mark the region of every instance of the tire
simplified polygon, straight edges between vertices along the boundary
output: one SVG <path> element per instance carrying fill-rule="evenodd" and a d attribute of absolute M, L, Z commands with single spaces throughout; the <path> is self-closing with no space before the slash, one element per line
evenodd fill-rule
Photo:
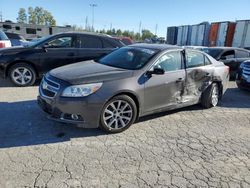
<path fill-rule="evenodd" d="M 34 84 L 36 80 L 36 73 L 33 67 L 25 63 L 19 63 L 12 66 L 9 71 L 9 75 L 10 79 L 14 85 L 21 87 L 30 86 L 34 85 Z"/>
<path fill-rule="evenodd" d="M 204 108 L 209 108 L 217 106 L 218 103 L 220 98 L 220 93 L 219 88 L 217 83 L 212 83 L 203 93 L 201 97 L 201 103 Z"/>
<path fill-rule="evenodd" d="M 127 129 L 133 124 L 136 119 L 137 115 L 137 108 L 135 103 L 133 99 L 126 95 L 118 95 L 120 96 L 116 96 L 107 102 L 104 106 L 101 112 L 100 123 L 100 128 L 109 133 L 118 133 L 123 131 Z"/>

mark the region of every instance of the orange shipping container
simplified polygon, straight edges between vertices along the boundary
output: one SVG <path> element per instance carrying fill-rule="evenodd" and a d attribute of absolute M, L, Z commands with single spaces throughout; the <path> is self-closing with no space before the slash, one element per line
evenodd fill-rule
<path fill-rule="evenodd" d="M 216 46 L 217 36 L 218 35 L 219 23 L 212 23 L 210 28 L 209 35 L 209 46 Z"/>
<path fill-rule="evenodd" d="M 232 45 L 234 35 L 236 24 L 237 23 L 229 23 L 228 26 L 226 39 L 225 46 L 231 47 Z"/>

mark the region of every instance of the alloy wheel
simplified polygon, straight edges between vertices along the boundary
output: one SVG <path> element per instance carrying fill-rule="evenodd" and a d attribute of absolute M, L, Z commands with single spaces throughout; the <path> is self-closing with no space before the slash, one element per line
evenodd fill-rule
<path fill-rule="evenodd" d="M 13 70 L 11 76 L 14 82 L 15 82 L 20 85 L 25 85 L 29 83 L 30 81 L 31 83 L 32 77 L 33 76 L 31 71 L 25 67 L 17 67 L 17 68 Z"/>
<path fill-rule="evenodd" d="M 121 129 L 127 126 L 131 121 L 133 117 L 133 109 L 132 107 L 127 101 L 123 100 L 116 100 L 114 101 L 113 101 L 109 104 L 108 104 L 104 110 L 103 115 L 103 119 L 106 126 L 110 129 L 117 130 L 117 129 Z"/>
<path fill-rule="evenodd" d="M 215 106 L 218 104 L 219 98 L 219 90 L 217 86 L 214 86 L 212 91 L 211 100 L 212 105 Z"/>

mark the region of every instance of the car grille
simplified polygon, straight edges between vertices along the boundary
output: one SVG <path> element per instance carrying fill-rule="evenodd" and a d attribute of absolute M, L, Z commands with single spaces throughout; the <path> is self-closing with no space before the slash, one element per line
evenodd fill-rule
<path fill-rule="evenodd" d="M 57 83 L 45 77 L 44 77 L 40 85 L 40 91 L 42 95 L 42 96 L 46 97 L 51 98 L 55 97 L 58 92 L 60 88 L 60 84 Z"/>
<path fill-rule="evenodd" d="M 247 77 L 250 76 L 250 65 L 246 65 L 246 63 L 243 67 L 242 72 L 243 70 L 242 74 Z"/>

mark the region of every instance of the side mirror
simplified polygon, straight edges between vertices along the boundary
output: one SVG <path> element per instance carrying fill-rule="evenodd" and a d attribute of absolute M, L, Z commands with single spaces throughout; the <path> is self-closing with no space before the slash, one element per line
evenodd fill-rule
<path fill-rule="evenodd" d="M 155 67 L 152 71 L 147 71 L 146 74 L 148 76 L 152 76 L 152 74 L 161 75 L 162 75 L 166 72 L 161 68 L 159 68 Z"/>

